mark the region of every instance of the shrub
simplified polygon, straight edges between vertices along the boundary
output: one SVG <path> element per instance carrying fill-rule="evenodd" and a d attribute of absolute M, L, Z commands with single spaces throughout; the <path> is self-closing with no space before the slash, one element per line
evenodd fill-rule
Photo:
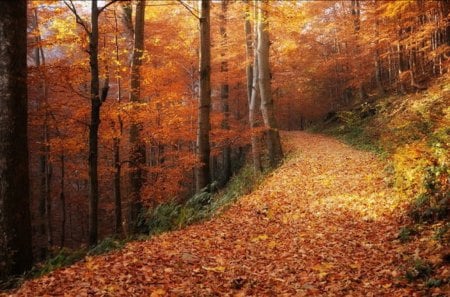
<path fill-rule="evenodd" d="M 414 281 L 414 280 L 427 278 L 433 273 L 433 269 L 430 263 L 424 260 L 417 258 L 412 261 L 411 266 L 407 271 L 406 270 L 405 276 L 408 281 Z"/>
<path fill-rule="evenodd" d="M 400 241 L 400 242 L 404 243 L 410 240 L 412 236 L 417 235 L 418 233 L 416 229 L 411 227 L 402 227 L 399 232 L 398 236 L 397 237 Z"/>
<path fill-rule="evenodd" d="M 125 243 L 126 242 L 122 240 L 118 240 L 112 237 L 108 237 L 103 240 L 89 251 L 87 254 L 90 255 L 97 255 L 109 252 L 110 251 L 120 249 L 124 247 Z"/>
<path fill-rule="evenodd" d="M 208 190 L 217 188 L 215 182 L 183 203 L 171 202 L 159 205 L 153 209 L 146 210 L 141 214 L 138 225 L 141 231 L 147 234 L 152 235 L 174 230 L 179 229 L 196 222 L 209 218 L 234 201 L 239 197 L 251 191 L 262 179 L 262 175 L 254 172 L 252 166 L 244 166 L 237 175 L 232 177 L 226 188 L 219 192 L 214 194 Z"/>

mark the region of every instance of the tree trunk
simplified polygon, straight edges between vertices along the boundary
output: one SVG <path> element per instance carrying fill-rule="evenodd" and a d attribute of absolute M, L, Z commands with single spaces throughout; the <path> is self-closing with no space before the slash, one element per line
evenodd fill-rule
<path fill-rule="evenodd" d="M 245 20 L 244 27 L 245 31 L 246 47 L 246 67 L 247 89 L 247 94 L 248 106 L 250 106 L 253 87 L 253 64 L 252 57 L 253 57 L 252 53 L 253 49 L 252 44 L 253 37 L 252 39 L 251 19 L 249 5 L 248 0 L 245 0 Z"/>
<path fill-rule="evenodd" d="M 443 14 L 447 21 L 446 24 L 445 33 L 446 37 L 445 39 L 448 46 L 450 46 L 450 15 L 449 17 L 450 11 L 450 0 L 443 0 L 441 4 L 442 4 L 442 8 Z"/>
<path fill-rule="evenodd" d="M 251 139 L 252 151 L 253 167 L 256 172 L 261 172 L 263 169 L 261 161 L 261 148 L 260 133 L 254 130 L 259 127 L 258 114 L 258 109 L 260 105 L 258 71 L 257 48 L 256 50 L 257 38 L 256 33 L 253 39 L 252 37 L 249 8 L 248 2 L 247 1 L 246 11 L 245 30 L 246 36 L 247 58 L 248 63 L 246 71 L 247 70 L 248 95 L 249 97 L 248 101 L 249 107 L 249 122 L 251 130 Z M 257 14 L 257 8 L 255 4 L 255 14 Z M 253 65 L 250 63 L 252 57 L 253 55 Z M 254 52 L 252 56 L 252 48 Z M 254 41 L 254 46 L 251 45 Z"/>
<path fill-rule="evenodd" d="M 259 84 L 261 99 L 261 107 L 265 128 L 266 128 L 270 165 L 275 166 L 279 164 L 283 157 L 283 155 L 279 133 L 273 109 L 274 107 L 271 89 L 271 83 L 269 57 L 269 50 L 270 44 L 268 26 L 268 15 L 267 10 L 262 8 L 263 3 L 265 5 L 269 2 L 266 0 L 258 1 L 259 14 L 257 18 L 258 22 L 258 49 L 257 53 L 258 61 L 258 68 Z"/>
<path fill-rule="evenodd" d="M 11 274 L 19 274 L 30 268 L 32 263 L 31 226 L 29 195 L 29 182 L 27 138 L 27 8 L 26 0 L 0 1 L 0 8 L 0 280 Z"/>
<path fill-rule="evenodd" d="M 118 90 L 117 93 L 118 112 L 117 121 L 119 132 L 118 136 L 114 137 L 113 142 L 113 151 L 114 173 L 113 185 L 114 191 L 115 218 L 114 231 L 117 236 L 123 234 L 122 215 L 122 205 L 121 182 L 121 164 L 120 149 L 121 139 L 123 132 L 122 125 L 123 127 L 120 111 L 121 96 L 122 92 L 121 83 L 121 79 L 119 73 L 119 68 L 117 68 L 116 77 L 116 82 Z M 115 25 L 115 41 L 116 61 L 117 65 L 120 65 L 119 51 L 118 34 L 118 23 L 116 14 L 114 11 Z"/>
<path fill-rule="evenodd" d="M 131 220 L 130 231 L 132 233 L 137 233 L 136 222 L 142 207 L 140 193 L 144 180 L 143 166 L 145 165 L 145 146 L 140 137 L 140 130 L 143 123 L 133 122 L 130 127 L 130 144 L 131 148 L 130 157 L 131 162 L 130 183 Z M 131 68 L 130 93 L 130 103 L 138 103 L 142 102 L 141 93 L 140 95 L 141 87 L 140 83 L 141 81 L 140 67 L 141 68 L 144 49 L 145 0 L 138 2 L 136 8 L 134 35 L 134 45 Z M 135 106 L 134 111 L 138 110 Z"/>
<path fill-rule="evenodd" d="M 60 248 L 64 247 L 65 243 L 66 234 L 65 230 L 66 220 L 66 204 L 65 189 L 64 191 L 65 185 L 65 157 L 64 152 L 61 152 L 60 159 L 61 172 L 60 189 L 61 214 L 62 218 L 61 223 L 61 227 Z"/>
<path fill-rule="evenodd" d="M 200 33 L 200 74 L 199 95 L 198 114 L 197 147 L 197 154 L 201 164 L 199 166 L 196 171 L 196 191 L 198 192 L 205 187 L 211 182 L 210 169 L 210 144 L 209 140 L 210 126 L 211 92 L 211 83 L 210 79 L 211 71 L 211 51 L 210 28 L 210 0 L 201 0 Z"/>
<path fill-rule="evenodd" d="M 122 224 L 122 209 L 121 202 L 122 204 L 121 193 L 121 175 L 120 152 L 120 140 L 115 137 L 113 146 L 114 162 L 114 179 L 113 183 L 114 193 L 115 215 L 115 221 L 114 228 L 115 234 L 119 235 L 123 233 Z"/>
<path fill-rule="evenodd" d="M 220 87 L 220 94 L 222 105 L 223 120 L 222 123 L 222 129 L 226 130 L 230 130 L 229 123 L 229 101 L 228 68 L 228 62 L 226 57 L 226 53 L 228 52 L 227 20 L 227 10 L 228 8 L 226 0 L 222 0 L 221 8 L 222 8 L 220 19 L 221 23 L 220 28 L 220 32 L 222 39 L 222 51 L 221 56 L 222 60 L 221 63 L 222 83 Z M 227 183 L 231 176 L 231 150 L 230 146 L 227 142 L 223 149 L 222 154 L 223 160 L 222 181 L 223 185 Z"/>
<path fill-rule="evenodd" d="M 47 248 L 50 248 L 53 244 L 53 233 L 51 219 L 52 217 L 51 212 L 52 208 L 51 193 L 51 184 L 52 170 L 50 160 L 50 145 L 48 119 L 49 115 L 48 106 L 48 89 L 45 74 L 40 67 L 45 67 L 45 57 L 42 46 L 39 44 L 41 40 L 38 19 L 37 8 L 34 11 L 34 29 L 38 32 L 36 36 L 36 46 L 34 50 L 36 66 L 42 77 L 39 85 L 41 93 L 38 107 L 43 109 L 44 114 L 43 116 L 41 146 L 41 154 L 39 158 L 40 170 L 40 189 L 39 210 L 41 225 L 40 227 L 42 235 L 47 237 Z"/>
<path fill-rule="evenodd" d="M 89 35 L 90 62 L 91 80 L 90 96 L 91 100 L 91 116 L 89 130 L 89 156 L 88 160 L 89 188 L 89 225 L 88 229 L 89 237 L 89 245 L 92 246 L 96 244 L 98 239 L 98 206 L 99 198 L 98 175 L 98 133 L 100 122 L 100 115 L 101 101 L 99 95 L 100 88 L 99 83 L 98 45 L 99 32 L 98 21 L 99 12 L 97 5 L 97 0 L 92 0 L 91 15 L 91 22 L 92 30 Z"/>

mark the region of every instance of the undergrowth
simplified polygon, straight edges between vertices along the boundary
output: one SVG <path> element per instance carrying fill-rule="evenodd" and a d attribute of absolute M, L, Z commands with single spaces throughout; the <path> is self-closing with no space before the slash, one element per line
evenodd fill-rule
<path fill-rule="evenodd" d="M 400 96 L 396 95 L 377 99 L 371 103 L 366 102 L 347 110 L 339 111 L 333 116 L 334 121 L 316 126 L 314 130 L 333 136 L 357 148 L 372 151 L 384 157 L 388 162 L 387 168 L 389 172 L 390 185 L 394 187 L 400 195 L 410 202 L 408 213 L 414 223 L 430 223 L 442 220 L 448 220 L 450 215 L 450 162 L 449 158 L 450 140 L 450 96 L 449 73 L 438 80 L 425 92 Z"/>
<path fill-rule="evenodd" d="M 414 258 L 405 268 L 404 278 L 412 282 L 420 282 L 424 288 L 438 287 L 450 280 L 440 277 L 446 270 L 450 257 L 448 250 L 450 242 L 450 106 L 450 73 L 435 81 L 427 91 L 415 94 L 395 95 L 378 99 L 369 104 L 365 103 L 345 111 L 336 112 L 328 121 L 315 127 L 315 131 L 333 136 L 357 148 L 372 151 L 384 157 L 387 163 L 386 172 L 389 176 L 387 182 L 407 203 L 405 225 L 399 230 L 396 240 L 405 245 L 419 245 L 425 242 L 429 244 L 421 248 L 424 259 Z"/>
<path fill-rule="evenodd" d="M 170 202 L 162 204 L 153 209 L 149 209 L 141 213 L 138 225 L 143 234 L 123 239 L 111 237 L 106 238 L 90 249 L 84 248 L 74 250 L 66 248 L 55 250 L 47 260 L 34 266 L 32 270 L 23 275 L 9 279 L 7 283 L 0 283 L 0 290 L 16 287 L 25 280 L 30 278 L 39 277 L 57 269 L 74 264 L 88 256 L 98 255 L 123 248 L 127 242 L 138 239 L 148 239 L 152 236 L 158 234 L 182 228 L 194 223 L 210 218 L 214 215 L 221 212 L 229 206 L 241 196 L 250 193 L 263 179 L 267 172 L 261 173 L 256 173 L 251 165 L 246 165 L 234 176 L 231 179 L 225 188 L 215 193 L 211 193 L 205 190 L 195 195 L 183 203 Z M 214 183 L 211 187 L 215 187 Z"/>
<path fill-rule="evenodd" d="M 209 193 L 206 188 L 183 203 L 170 202 L 162 204 L 153 209 L 150 209 L 142 213 L 139 225 L 141 231 L 150 235 L 158 234 L 169 231 L 176 230 L 211 217 L 225 208 L 241 196 L 250 193 L 262 180 L 265 174 L 257 173 L 248 165 L 243 167 L 237 175 L 233 176 L 226 188 L 216 193 Z"/>

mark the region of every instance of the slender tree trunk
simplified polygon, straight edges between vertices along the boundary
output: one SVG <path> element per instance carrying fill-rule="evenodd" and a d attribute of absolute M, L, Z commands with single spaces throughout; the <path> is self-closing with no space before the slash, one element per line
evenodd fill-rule
<path fill-rule="evenodd" d="M 121 183 L 121 174 L 120 151 L 120 140 L 115 137 L 113 146 L 114 162 L 114 179 L 113 183 L 114 191 L 115 218 L 114 228 L 115 234 L 119 235 L 123 233 L 122 224 L 122 214 Z"/>
<path fill-rule="evenodd" d="M 52 168 L 50 162 L 50 145 L 48 121 L 48 112 L 46 109 L 45 114 L 43 127 L 44 145 L 44 158 L 43 162 L 44 184 L 44 194 L 45 216 L 45 220 L 47 240 L 47 245 L 49 249 L 53 244 L 53 236 L 52 213 L 51 185 L 52 172 Z"/>
<path fill-rule="evenodd" d="M 446 24 L 445 33 L 445 41 L 449 47 L 450 45 L 450 15 L 449 17 L 450 11 L 450 0 L 443 0 L 441 4 L 442 5 L 442 9 L 443 15 L 446 19 L 447 20 Z"/>
<path fill-rule="evenodd" d="M 45 193 L 46 177 L 46 166 L 47 162 L 45 152 L 45 137 L 44 134 L 40 140 L 43 144 L 40 149 L 39 165 L 40 177 L 40 191 L 38 208 L 39 218 L 39 224 L 38 228 L 39 230 L 40 236 L 44 237 L 46 234 L 45 219 L 46 221 L 45 211 L 46 191 Z M 39 43 L 40 41 L 39 34 L 35 37 L 35 41 L 36 45 L 34 49 L 34 59 L 37 70 L 41 68 L 40 49 Z M 37 9 L 35 9 L 33 19 L 33 29 L 39 32 L 38 17 Z M 46 115 L 44 103 L 42 99 L 38 105 L 38 111 L 44 110 L 44 112 Z M 39 87 L 42 89 L 42 86 Z"/>
<path fill-rule="evenodd" d="M 88 157 L 89 166 L 88 170 L 89 176 L 89 239 L 89 245 L 92 246 L 96 244 L 98 239 L 98 204 L 99 200 L 98 171 L 98 133 L 100 122 L 100 112 L 101 102 L 99 96 L 99 77 L 98 54 L 98 40 L 99 36 L 98 25 L 98 15 L 97 0 L 92 0 L 91 21 L 92 30 L 89 37 L 90 59 L 91 83 L 90 97 L 91 99 L 91 117 L 89 129 L 89 159 Z"/>
<path fill-rule="evenodd" d="M 32 263 L 31 228 L 31 220 L 30 216 L 27 135 L 27 4 L 25 0 L 16 1 L 0 1 L 0 8 L 0 280 L 11 274 L 18 274 L 30 268 Z"/>
<path fill-rule="evenodd" d="M 268 14 L 267 10 L 262 8 L 262 4 L 267 5 L 268 0 L 258 1 L 259 12 L 258 21 L 258 51 L 257 55 L 258 59 L 258 65 L 259 71 L 258 71 L 261 100 L 261 107 L 264 123 L 266 129 L 268 149 L 269 153 L 270 165 L 275 166 L 279 164 L 283 157 L 281 142 L 277 124 L 273 109 L 274 107 L 271 89 L 271 79 L 269 59 L 269 51 L 270 43 L 268 25 Z"/>
<path fill-rule="evenodd" d="M 61 232 L 60 245 L 61 249 L 65 245 L 66 231 L 65 227 L 66 223 L 66 204 L 65 189 L 64 191 L 65 185 L 65 157 L 64 152 L 61 152 L 60 157 L 61 174 L 60 187 L 60 191 L 61 213 L 62 218 L 61 223 Z"/>
<path fill-rule="evenodd" d="M 222 11 L 221 12 L 220 19 L 221 23 L 220 28 L 220 32 L 222 39 L 221 67 L 222 79 L 223 81 L 220 87 L 220 95 L 222 103 L 222 112 L 223 114 L 222 129 L 226 130 L 230 130 L 229 123 L 229 101 L 228 68 L 228 62 L 226 57 L 226 53 L 228 52 L 227 20 L 227 10 L 228 8 L 226 0 L 222 0 L 221 7 Z M 223 162 L 222 179 L 223 185 L 227 183 L 231 176 L 231 149 L 229 144 L 225 144 L 222 152 Z"/>
<path fill-rule="evenodd" d="M 121 164 L 120 149 L 121 139 L 123 132 L 122 126 L 122 121 L 120 113 L 121 93 L 122 93 L 121 84 L 121 79 L 119 74 L 119 70 L 117 70 L 116 75 L 116 82 L 118 90 L 117 93 L 118 112 L 117 121 L 119 132 L 118 136 L 114 137 L 113 142 L 113 151 L 114 173 L 114 179 L 113 183 L 114 193 L 115 217 L 114 231 L 117 236 L 123 234 L 122 215 L 122 205 L 121 182 Z M 117 65 L 120 65 L 119 51 L 118 34 L 118 25 L 117 16 L 114 10 L 115 26 L 115 41 L 116 61 Z"/>
<path fill-rule="evenodd" d="M 197 139 L 197 154 L 199 158 L 200 164 L 196 171 L 196 190 L 197 192 L 206 187 L 211 182 L 210 167 L 210 141 L 209 137 L 210 129 L 211 89 L 211 83 L 210 79 L 211 71 L 211 51 L 210 28 L 210 0 L 201 0 L 200 33 L 200 76 L 199 93 Z"/>
<path fill-rule="evenodd" d="M 258 66 L 258 61 L 256 52 L 255 52 L 253 68 L 253 74 L 252 91 L 249 109 L 249 121 L 251 130 L 251 138 L 252 150 L 253 164 L 255 171 L 260 172 L 263 170 L 261 159 L 261 137 L 260 132 L 256 130 L 260 125 L 258 116 L 258 112 L 260 107 L 260 94 Z"/>
<path fill-rule="evenodd" d="M 145 146 L 140 137 L 140 130 L 143 123 L 133 122 L 130 128 L 130 144 L 131 148 L 130 157 L 131 162 L 130 183 L 131 219 L 130 233 L 137 233 L 136 225 L 136 221 L 142 208 L 140 192 L 144 181 L 144 174 L 143 167 L 145 164 Z M 130 92 L 130 103 L 138 103 L 142 102 L 141 91 L 141 75 L 140 70 L 142 63 L 143 54 L 144 50 L 145 0 L 137 2 L 136 10 L 134 34 L 134 46 L 131 69 Z M 135 106 L 134 111 L 138 110 Z"/>
<path fill-rule="evenodd" d="M 247 72 L 248 94 L 249 116 L 249 122 L 251 130 L 251 139 L 252 151 L 253 167 L 256 172 L 261 172 L 263 169 L 261 159 L 261 134 L 255 130 L 259 126 L 258 113 L 258 109 L 260 106 L 259 85 L 258 76 L 258 69 L 257 50 L 256 46 L 257 42 L 257 34 L 252 39 L 252 33 L 250 19 L 250 14 L 248 0 L 246 6 L 245 35 L 246 33 L 247 64 Z M 255 15 L 258 13 L 256 4 L 254 9 Z M 253 62 L 251 62 L 252 56 L 253 58 Z M 255 46 L 252 46 L 253 42 Z"/>
<path fill-rule="evenodd" d="M 253 87 L 253 60 L 252 62 L 253 57 L 252 53 L 253 49 L 252 45 L 254 38 L 252 38 L 251 19 L 249 4 L 248 0 L 245 0 L 245 21 L 244 25 L 246 44 L 246 67 L 247 89 L 247 94 L 248 106 L 250 106 Z"/>
<path fill-rule="evenodd" d="M 375 21 L 375 48 L 374 57 L 375 75 L 375 79 L 379 95 L 384 97 L 385 93 L 385 92 L 382 81 L 382 68 L 380 56 L 379 51 L 379 21 L 377 18 Z M 378 4 L 376 3 L 375 2 L 376 8 L 378 8 Z"/>
<path fill-rule="evenodd" d="M 40 43 L 41 39 L 39 27 L 37 9 L 34 9 L 34 28 L 37 32 L 36 41 L 37 45 L 34 50 L 35 54 L 35 60 L 36 66 L 42 77 L 40 83 L 41 99 L 39 103 L 39 108 L 43 108 L 44 114 L 43 113 L 42 134 L 42 140 L 41 155 L 39 159 L 41 176 L 40 181 L 40 192 L 39 209 L 40 219 L 42 223 L 41 230 L 42 235 L 46 235 L 47 239 L 47 248 L 50 248 L 53 244 L 53 233 L 51 220 L 52 216 L 51 186 L 52 170 L 50 160 L 50 145 L 48 121 L 49 116 L 48 107 L 48 91 L 45 73 L 43 72 L 41 67 L 45 67 L 45 57 L 43 49 Z"/>

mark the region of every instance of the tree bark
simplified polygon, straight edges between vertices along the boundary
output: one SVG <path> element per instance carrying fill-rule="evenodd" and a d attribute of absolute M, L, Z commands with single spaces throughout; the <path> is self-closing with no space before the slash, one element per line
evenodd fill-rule
<path fill-rule="evenodd" d="M 37 7 L 34 11 L 33 25 L 37 33 L 35 40 L 36 44 L 34 51 L 35 57 L 35 64 L 42 78 L 39 83 L 40 92 L 41 92 L 38 108 L 43 110 L 43 122 L 41 127 L 42 133 L 39 162 L 40 166 L 40 188 L 39 211 L 41 225 L 40 227 L 42 235 L 47 237 L 47 248 L 50 248 L 53 244 L 53 227 L 51 222 L 52 214 L 51 186 L 52 172 L 52 168 L 50 160 L 50 145 L 48 120 L 49 116 L 48 105 L 48 91 L 46 78 L 43 69 L 46 65 L 44 52 L 42 46 L 39 44 L 41 40 L 38 19 Z"/>
<path fill-rule="evenodd" d="M 142 207 L 140 194 L 142 186 L 144 182 L 144 174 L 143 167 L 145 164 L 145 146 L 140 137 L 140 131 L 142 124 L 138 121 L 132 123 L 130 127 L 130 144 L 131 148 L 130 157 L 131 162 L 130 183 L 131 220 L 130 231 L 132 233 L 136 233 L 137 231 L 136 227 L 137 219 Z M 145 0 L 138 2 L 136 8 L 134 35 L 134 45 L 131 68 L 130 93 L 130 103 L 138 103 L 142 102 L 141 91 L 141 75 L 140 70 L 142 63 L 144 48 L 144 36 Z M 134 107 L 134 112 L 137 112 L 137 107 Z"/>
<path fill-rule="evenodd" d="M 281 162 L 283 155 L 281 143 L 277 124 L 273 109 L 274 107 L 271 89 L 271 83 L 269 57 L 269 51 L 270 43 L 268 27 L 268 14 L 267 10 L 262 8 L 262 5 L 267 5 L 268 1 L 264 0 L 258 2 L 258 51 L 257 50 L 259 84 L 261 99 L 261 109 L 264 123 L 267 135 L 267 142 L 269 155 L 270 165 L 275 166 Z"/>
<path fill-rule="evenodd" d="M 253 87 L 253 60 L 252 62 L 253 54 L 252 56 L 253 46 L 252 47 L 253 42 L 251 25 L 250 16 L 250 12 L 248 0 L 245 0 L 245 21 L 244 25 L 246 45 L 246 67 L 247 89 L 247 94 L 248 106 L 250 106 L 251 99 Z"/>
<path fill-rule="evenodd" d="M 92 246 L 96 244 L 98 239 L 98 205 L 99 199 L 98 176 L 98 133 L 100 122 L 100 115 L 101 101 L 99 95 L 100 90 L 99 79 L 98 48 L 99 29 L 98 24 L 99 11 L 97 5 L 97 0 L 92 0 L 91 13 L 91 22 L 92 30 L 89 35 L 90 64 L 91 78 L 90 96 L 91 100 L 91 116 L 89 130 L 89 156 L 88 160 L 89 166 L 88 170 L 89 176 L 89 225 L 88 229 L 89 237 L 89 245 Z"/>
<path fill-rule="evenodd" d="M 31 225 L 29 195 L 29 182 L 27 136 L 27 6 L 26 0 L 0 1 L 0 8 L 0 280 L 11 274 L 19 274 L 30 268 L 32 263 Z"/>
<path fill-rule="evenodd" d="M 246 49 L 247 65 L 246 69 L 247 77 L 247 85 L 249 113 L 249 123 L 251 130 L 251 138 L 252 152 L 253 166 L 255 171 L 262 172 L 260 135 L 255 130 L 259 125 L 257 114 L 257 109 L 260 105 L 259 91 L 257 51 L 256 47 L 257 41 L 257 34 L 252 39 L 252 32 L 250 18 L 249 4 L 246 0 L 245 28 L 246 40 Z M 255 4 L 255 14 L 257 14 L 257 8 Z"/>
<path fill-rule="evenodd" d="M 211 91 L 211 83 L 210 79 L 211 71 L 211 50 L 210 27 L 210 0 L 201 0 L 201 15 L 199 20 L 200 24 L 200 76 L 199 93 L 197 139 L 197 154 L 201 164 L 199 166 L 196 171 L 196 191 L 198 192 L 207 186 L 211 182 L 210 169 L 210 142 L 209 138 L 210 128 Z"/>
<path fill-rule="evenodd" d="M 222 105 L 223 120 L 221 125 L 223 130 L 229 130 L 229 96 L 228 73 L 228 62 L 226 56 L 228 49 L 227 22 L 227 13 L 228 5 L 227 0 L 222 0 L 221 7 L 220 24 L 220 32 L 222 39 L 222 49 L 221 56 L 222 60 L 221 63 L 222 83 L 220 87 L 220 94 Z M 223 148 L 222 155 L 223 166 L 222 175 L 222 183 L 225 184 L 228 182 L 231 176 L 231 150 L 230 146 L 227 142 Z"/>
<path fill-rule="evenodd" d="M 118 136 L 114 137 L 113 142 L 113 151 L 114 173 L 113 185 L 114 191 L 115 218 L 114 231 L 117 236 L 123 234 L 122 215 L 122 204 L 121 181 L 121 160 L 120 151 L 121 139 L 123 132 L 122 125 L 123 127 L 120 111 L 121 96 L 122 92 L 121 83 L 121 79 L 119 73 L 119 69 L 117 69 L 116 76 L 116 81 L 118 90 L 117 93 L 117 102 L 119 105 L 118 112 L 117 121 L 119 132 Z M 115 25 L 115 56 L 117 65 L 120 65 L 119 51 L 118 34 L 118 25 L 117 16 L 114 11 Z"/>
<path fill-rule="evenodd" d="M 448 46 L 450 46 L 450 0 L 444 0 L 441 2 L 442 6 L 443 15 L 447 22 L 446 21 L 445 36 L 445 40 Z"/>
<path fill-rule="evenodd" d="M 65 156 L 63 150 L 60 155 L 61 176 L 60 185 L 60 191 L 61 213 L 61 217 L 62 215 L 61 224 L 61 230 L 60 245 L 61 249 L 65 245 L 66 233 L 65 224 L 66 226 L 66 207 L 65 186 Z"/>

